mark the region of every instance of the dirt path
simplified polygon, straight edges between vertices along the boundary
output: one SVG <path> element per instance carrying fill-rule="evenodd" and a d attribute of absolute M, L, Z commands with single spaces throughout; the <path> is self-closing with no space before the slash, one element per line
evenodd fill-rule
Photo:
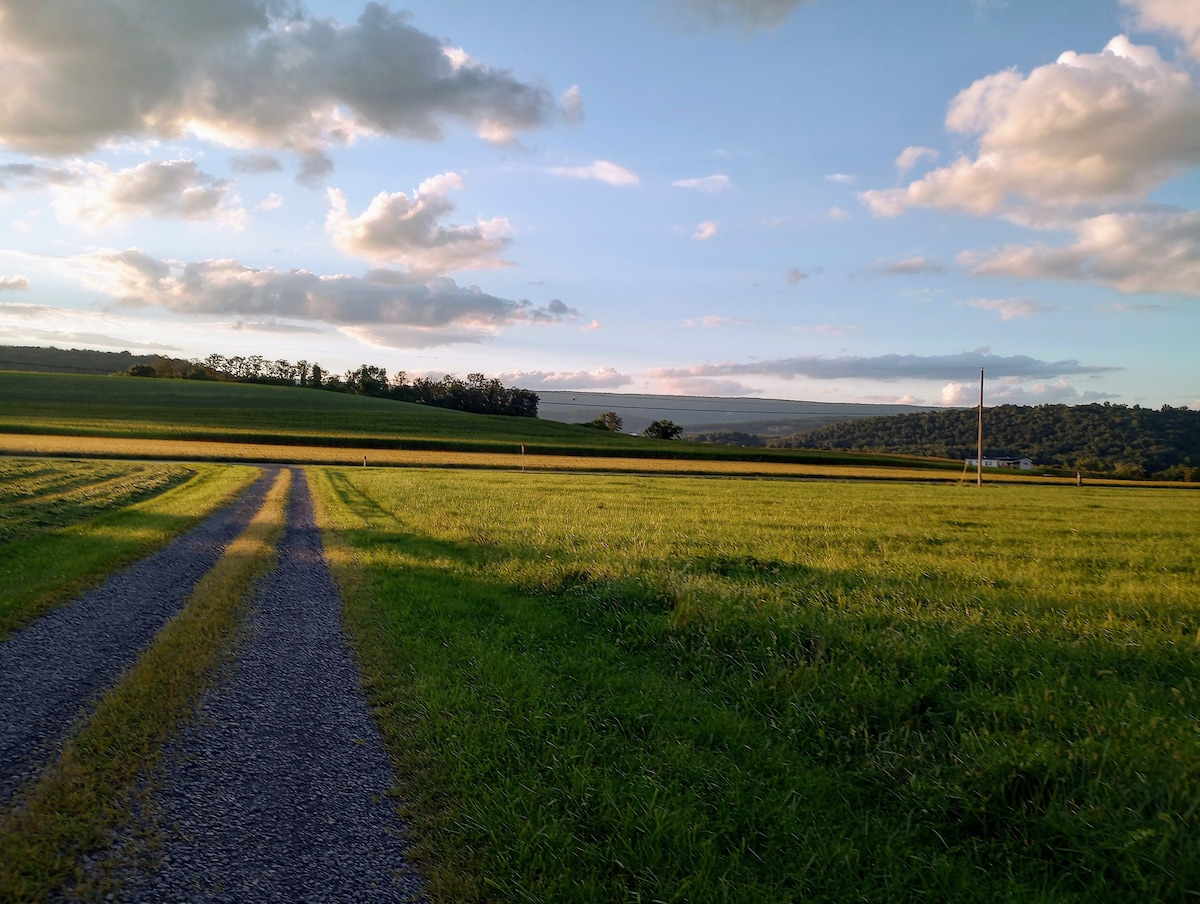
<path fill-rule="evenodd" d="M 262 476 L 240 499 L 146 559 L 117 574 L 70 605 L 52 611 L 0 643 L 0 806 L 6 803 L 25 780 L 33 779 L 56 753 L 75 720 L 132 663 L 162 625 L 181 608 L 199 579 L 206 573 L 261 506 L 277 468 Z"/>
<path fill-rule="evenodd" d="M 295 470 L 287 527 L 280 543 L 278 568 L 260 582 L 251 604 L 246 631 L 225 680 L 206 697 L 197 720 L 167 754 L 162 789 L 151 804 L 164 839 L 156 871 L 136 879 L 119 899 L 138 901 L 239 902 L 371 902 L 412 901 L 421 891 L 419 878 L 407 859 L 402 827 L 387 793 L 394 782 L 380 737 L 368 713 L 356 670 L 343 635 L 339 600 L 326 565 L 304 473 Z"/>

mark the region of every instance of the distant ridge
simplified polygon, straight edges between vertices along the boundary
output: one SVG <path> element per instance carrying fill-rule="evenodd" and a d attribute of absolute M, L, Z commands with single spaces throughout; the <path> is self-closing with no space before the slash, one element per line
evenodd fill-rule
<path fill-rule="evenodd" d="M 932 411 L 929 407 L 903 405 L 817 402 L 771 399 L 688 396 L 578 391 L 539 390 L 539 418 L 570 423 L 587 423 L 606 411 L 613 411 L 622 418 L 625 432 L 639 433 L 654 420 L 668 419 L 683 427 L 686 435 L 704 434 L 734 431 L 769 436 L 783 436 L 827 425 L 861 418 Z"/>
<path fill-rule="evenodd" d="M 117 372 L 127 372 L 130 366 L 151 364 L 165 356 L 152 354 L 136 355 L 127 351 L 113 352 L 88 349 L 63 349 L 52 347 L 0 346 L 0 370 L 89 374 L 109 374 Z"/>

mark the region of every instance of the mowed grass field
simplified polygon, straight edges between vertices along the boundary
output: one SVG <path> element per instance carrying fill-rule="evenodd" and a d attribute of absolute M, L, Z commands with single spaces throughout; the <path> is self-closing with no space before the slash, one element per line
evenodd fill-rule
<path fill-rule="evenodd" d="M 371 700 L 404 782 L 399 795 L 439 901 L 1183 901 L 1200 889 L 1200 585 L 1197 579 L 1200 496 L 1183 490 L 748 481 L 446 471 L 315 468 L 311 471 Z"/>
<path fill-rule="evenodd" d="M 120 567 L 150 553 L 199 522 L 243 490 L 259 472 L 256 468 L 197 463 L 186 465 L 0 458 L 0 639 L 17 626 L 87 589 Z"/>
<path fill-rule="evenodd" d="M 345 451 L 392 464 L 409 464 L 422 453 L 435 452 L 416 463 L 490 467 L 520 466 L 522 447 L 531 468 L 536 456 L 553 458 L 566 467 L 565 458 L 695 461 L 707 468 L 735 462 L 764 464 L 767 468 L 794 465 L 894 468 L 928 471 L 933 477 L 957 478 L 962 463 L 913 458 L 812 451 L 745 449 L 717 445 L 658 441 L 532 418 L 478 415 L 427 406 L 292 387 L 156 379 L 0 372 L 0 451 L 19 454 L 59 454 L 77 447 L 91 454 L 136 455 L 233 460 L 347 462 Z"/>

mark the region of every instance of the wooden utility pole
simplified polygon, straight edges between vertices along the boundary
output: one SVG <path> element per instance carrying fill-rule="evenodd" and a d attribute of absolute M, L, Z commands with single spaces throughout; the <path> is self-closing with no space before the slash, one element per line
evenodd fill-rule
<path fill-rule="evenodd" d="M 981 367 L 980 380 L 980 391 L 978 415 L 978 438 L 977 461 L 977 486 L 982 487 L 983 432 L 983 409 L 984 387 L 984 369 Z"/>

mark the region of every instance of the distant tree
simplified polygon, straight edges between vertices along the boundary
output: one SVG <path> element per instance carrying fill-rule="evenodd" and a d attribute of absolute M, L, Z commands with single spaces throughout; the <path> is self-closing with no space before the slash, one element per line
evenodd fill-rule
<path fill-rule="evenodd" d="M 609 411 L 602 414 L 593 420 L 579 425 L 591 428 L 606 430 L 613 432 L 620 432 L 623 425 L 623 421 L 621 417 L 614 412 Z"/>
<path fill-rule="evenodd" d="M 652 422 L 643 432 L 643 436 L 651 438 L 666 440 L 673 440 L 679 438 L 682 433 L 683 428 L 679 425 L 667 419 L 662 419 Z"/>
<path fill-rule="evenodd" d="M 311 368 L 308 386 L 315 388 L 321 388 L 323 381 L 324 373 L 319 364 L 314 363 Z"/>
<path fill-rule="evenodd" d="M 153 366 L 144 364 L 136 364 L 129 367 L 128 374 L 135 377 L 157 377 L 157 372 Z"/>

